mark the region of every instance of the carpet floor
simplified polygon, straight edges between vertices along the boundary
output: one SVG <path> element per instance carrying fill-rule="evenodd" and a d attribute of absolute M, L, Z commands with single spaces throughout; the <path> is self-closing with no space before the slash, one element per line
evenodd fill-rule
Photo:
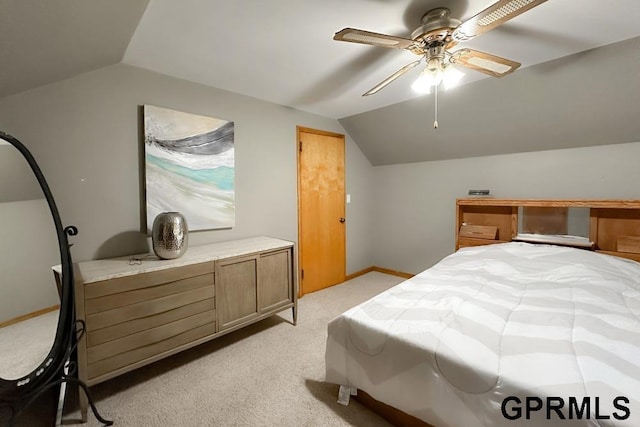
<path fill-rule="evenodd" d="M 298 301 L 298 326 L 292 326 L 291 309 L 209 342 L 92 387 L 91 391 L 99 411 L 105 418 L 113 420 L 117 426 L 389 426 L 385 420 L 353 400 L 346 407 L 336 403 L 338 386 L 324 382 L 324 356 L 328 322 L 344 311 L 401 282 L 401 278 L 372 271 L 342 284 L 306 295 Z M 79 418 L 78 408 L 71 404 L 64 417 L 63 424 L 75 424 Z M 89 413 L 88 427 L 102 425 Z"/>
<path fill-rule="evenodd" d="M 44 360 L 52 347 L 56 332 L 56 327 L 59 314 L 59 309 L 47 313 L 0 329 L 0 358 L 2 362 L 1 377 L 5 379 L 18 379 L 28 374 L 39 366 Z"/>

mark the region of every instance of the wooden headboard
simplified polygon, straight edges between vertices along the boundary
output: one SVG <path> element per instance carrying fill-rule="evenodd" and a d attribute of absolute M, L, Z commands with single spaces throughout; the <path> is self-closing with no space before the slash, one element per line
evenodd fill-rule
<path fill-rule="evenodd" d="M 463 247 L 500 243 L 512 241 L 518 234 L 519 207 L 528 208 L 589 208 L 589 249 L 608 254 L 640 261 L 640 200 L 586 200 L 572 199 L 568 200 L 536 199 L 504 199 L 482 198 L 457 199 L 456 220 L 456 250 Z"/>

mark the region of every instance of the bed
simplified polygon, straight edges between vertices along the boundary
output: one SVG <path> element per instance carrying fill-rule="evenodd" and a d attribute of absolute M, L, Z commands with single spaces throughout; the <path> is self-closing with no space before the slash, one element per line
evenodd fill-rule
<path fill-rule="evenodd" d="M 341 385 L 341 391 L 365 392 L 374 399 L 436 427 L 459 426 L 567 425 L 578 426 L 640 425 L 640 263 L 623 257 L 609 255 L 616 250 L 600 250 L 596 239 L 590 251 L 573 247 L 510 241 L 518 232 L 503 230 L 502 238 L 495 232 L 490 242 L 466 245 L 434 266 L 379 295 L 347 311 L 329 323 L 326 351 L 326 381 Z M 625 239 L 640 225 L 640 216 L 623 211 L 617 221 L 625 225 L 612 227 Z M 458 225 L 469 223 L 458 204 Z M 591 227 L 597 227 L 598 221 L 592 213 Z M 596 217 L 605 213 L 593 208 Z M 599 237 L 602 242 L 617 238 Z"/>

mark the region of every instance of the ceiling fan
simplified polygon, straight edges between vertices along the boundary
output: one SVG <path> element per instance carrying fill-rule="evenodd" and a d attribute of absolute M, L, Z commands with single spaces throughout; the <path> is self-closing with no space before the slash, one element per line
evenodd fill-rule
<path fill-rule="evenodd" d="M 501 77 L 515 71 L 521 64 L 517 62 L 487 53 L 466 48 L 450 52 L 459 43 L 470 40 L 545 2 L 547 0 L 500 0 L 463 22 L 450 16 L 450 10 L 444 7 L 432 9 L 422 16 L 422 25 L 412 32 L 411 39 L 351 28 L 346 28 L 334 34 L 334 40 L 409 50 L 421 58 L 406 65 L 363 94 L 363 96 L 373 95 L 418 65 L 424 60 L 426 64 L 426 68 L 413 86 L 416 91 L 426 93 L 433 87 L 437 90 L 439 83 L 454 83 L 463 75 L 451 65 L 454 64 L 478 71 L 494 77 Z"/>

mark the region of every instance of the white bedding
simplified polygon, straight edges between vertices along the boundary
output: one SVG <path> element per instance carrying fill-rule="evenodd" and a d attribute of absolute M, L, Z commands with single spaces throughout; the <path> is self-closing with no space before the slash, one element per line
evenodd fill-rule
<path fill-rule="evenodd" d="M 431 268 L 339 316 L 329 324 L 326 351 L 326 381 L 361 389 L 377 399 L 438 427 L 546 425 L 575 426 L 640 426 L 640 263 L 578 249 L 516 242 L 462 249 Z M 527 420 L 527 397 L 530 409 Z M 520 404 L 509 396 L 520 398 Z"/>

